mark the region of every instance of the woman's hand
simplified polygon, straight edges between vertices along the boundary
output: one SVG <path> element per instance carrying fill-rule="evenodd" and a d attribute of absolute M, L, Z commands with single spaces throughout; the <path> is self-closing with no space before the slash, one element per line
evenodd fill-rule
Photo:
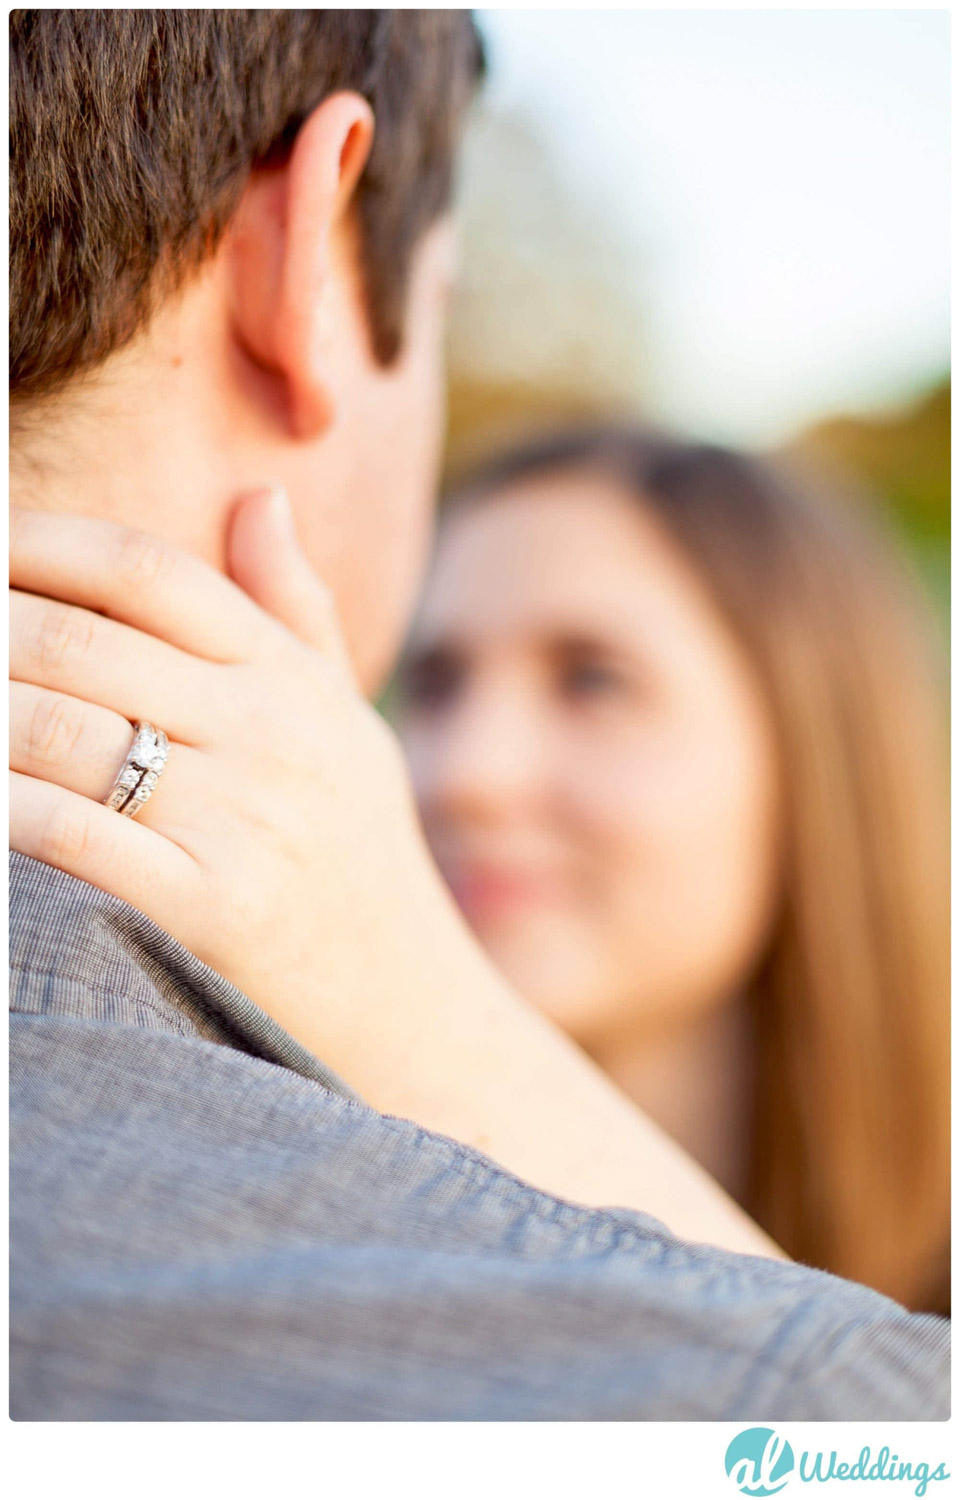
<path fill-rule="evenodd" d="M 388 726 L 362 698 L 353 681 L 330 595 L 298 549 L 283 492 L 264 492 L 238 504 L 229 536 L 229 565 L 239 584 L 158 539 L 99 520 L 14 511 L 11 520 L 11 839 L 14 847 L 130 901 L 290 1027 L 300 1003 L 321 1015 L 375 985 L 394 942 L 405 948 L 412 901 L 436 884 L 419 834 L 401 753 Z M 171 742 L 167 768 L 136 821 L 103 806 L 132 740 L 131 720 L 141 718 L 165 730 Z"/>
<path fill-rule="evenodd" d="M 584 1203 L 642 1208 L 687 1237 L 757 1254 L 780 1253 L 702 1170 L 632 1105 L 567 1038 L 509 989 L 478 949 L 440 880 L 419 831 L 399 745 L 353 683 L 330 596 L 300 554 L 283 500 L 264 492 L 238 505 L 228 540 L 230 579 L 157 539 L 98 520 L 17 511 L 11 515 L 11 840 L 14 847 L 129 901 L 232 982 L 358 1090 L 367 1103 L 479 1148 L 538 1187 Z M 103 806 L 132 741 L 135 718 L 164 729 L 172 743 L 167 767 L 136 821 Z"/>

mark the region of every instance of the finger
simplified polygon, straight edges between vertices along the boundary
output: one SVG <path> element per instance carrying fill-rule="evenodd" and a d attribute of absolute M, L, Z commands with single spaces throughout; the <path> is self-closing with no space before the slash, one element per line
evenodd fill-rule
<path fill-rule="evenodd" d="M 9 749 L 11 769 L 52 782 L 102 803 L 109 795 L 135 735 L 130 722 L 122 716 L 85 701 L 31 684 L 11 681 L 9 704 Z"/>
<path fill-rule="evenodd" d="M 10 842 L 13 849 L 84 880 L 136 906 L 146 908 L 161 926 L 189 899 L 191 889 L 198 885 L 199 867 L 187 852 L 160 834 L 85 797 L 51 783 L 16 772 L 10 772 Z"/>
<path fill-rule="evenodd" d="M 233 509 L 227 536 L 227 565 L 231 576 L 263 610 L 287 627 L 299 640 L 333 658 L 353 676 L 332 592 L 315 573 L 302 550 L 297 539 L 288 498 L 281 487 L 242 498 Z"/>
<path fill-rule="evenodd" d="M 134 730 L 130 722 L 118 714 L 70 696 L 24 683 L 10 682 L 10 769 L 49 782 L 101 803 L 110 795 L 134 739 Z M 137 817 L 139 822 L 183 843 L 184 812 L 202 806 L 210 791 L 210 758 L 181 744 L 172 743 L 160 783 Z"/>
<path fill-rule="evenodd" d="M 10 594 L 10 675 L 14 680 L 65 693 L 110 710 L 128 720 L 145 719 L 163 728 L 170 737 L 193 745 L 207 743 L 217 731 L 220 717 L 215 706 L 226 697 L 219 674 L 224 670 L 149 635 L 84 609 L 13 590 Z"/>
<path fill-rule="evenodd" d="M 250 661 L 277 647 L 278 627 L 235 583 L 204 562 L 151 534 L 90 517 L 74 517 L 13 509 L 10 521 L 10 581 L 14 587 L 92 609 L 149 633 L 187 652 L 219 662 Z"/>

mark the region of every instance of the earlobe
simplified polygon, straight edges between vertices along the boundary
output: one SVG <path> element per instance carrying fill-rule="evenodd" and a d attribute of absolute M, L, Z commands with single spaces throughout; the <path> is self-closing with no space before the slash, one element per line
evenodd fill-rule
<path fill-rule="evenodd" d="M 305 119 L 284 162 L 255 169 L 231 225 L 229 253 L 234 330 L 245 355 L 281 383 L 285 411 L 292 437 L 305 440 L 321 434 L 332 422 L 336 407 L 334 368 L 330 355 L 331 328 L 335 325 L 332 303 L 344 290 L 335 281 L 330 253 L 331 237 L 348 213 L 373 140 L 373 113 L 360 95 L 343 92 L 325 100 Z"/>

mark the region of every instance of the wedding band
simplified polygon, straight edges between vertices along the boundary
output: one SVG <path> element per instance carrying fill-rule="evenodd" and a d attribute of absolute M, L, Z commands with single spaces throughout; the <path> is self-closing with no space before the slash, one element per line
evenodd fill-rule
<path fill-rule="evenodd" d="M 153 792 L 166 764 L 169 752 L 169 744 L 166 734 L 144 721 L 135 721 L 134 726 L 134 739 L 112 790 L 105 800 L 105 805 L 129 817 L 135 817 Z"/>

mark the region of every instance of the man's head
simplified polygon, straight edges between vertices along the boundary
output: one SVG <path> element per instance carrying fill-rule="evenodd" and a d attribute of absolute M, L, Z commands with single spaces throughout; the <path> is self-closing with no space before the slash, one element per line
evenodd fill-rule
<path fill-rule="evenodd" d="M 56 504 L 119 513 L 221 562 L 225 509 L 233 490 L 268 479 L 286 482 L 307 550 L 337 591 L 365 676 L 375 676 L 393 642 L 419 560 L 440 426 L 442 305 L 449 260 L 447 209 L 459 126 L 482 62 L 468 11 L 16 11 L 11 18 L 11 389 L 15 456 L 36 476 L 61 475 Z M 128 496 L 137 458 L 141 467 L 136 504 Z M 76 479 L 73 499 L 63 491 L 66 474 Z"/>

